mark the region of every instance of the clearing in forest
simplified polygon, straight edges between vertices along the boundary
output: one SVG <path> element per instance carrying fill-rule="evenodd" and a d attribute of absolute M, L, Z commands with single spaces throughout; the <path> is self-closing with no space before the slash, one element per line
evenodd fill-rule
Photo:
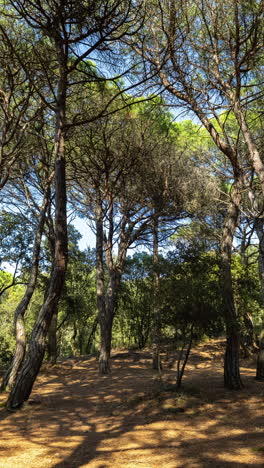
<path fill-rule="evenodd" d="M 144 351 L 135 353 L 113 352 L 112 373 L 106 377 L 98 376 L 97 363 L 94 357 L 67 360 L 52 368 L 44 367 L 36 383 L 30 400 L 21 410 L 11 413 L 2 407 L 0 411 L 1 444 L 0 449 L 0 468 L 75 468 L 79 467 L 102 468 L 120 468 L 229 467 L 264 467 L 264 384 L 254 379 L 255 367 L 253 360 L 242 360 L 241 370 L 245 387 L 242 391 L 234 392 L 223 389 L 223 360 L 224 342 L 218 339 L 196 346 L 192 352 L 183 382 L 183 392 L 176 392 L 174 387 L 175 373 L 172 355 L 163 357 L 165 361 L 162 379 L 151 368 L 150 353 Z"/>

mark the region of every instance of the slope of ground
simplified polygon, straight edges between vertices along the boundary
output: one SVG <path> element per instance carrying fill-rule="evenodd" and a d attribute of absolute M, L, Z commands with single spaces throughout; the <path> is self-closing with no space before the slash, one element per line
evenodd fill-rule
<path fill-rule="evenodd" d="M 44 368 L 34 388 L 31 400 L 19 411 L 11 413 L 2 407 L 0 411 L 0 468 L 75 468 L 79 467 L 102 468 L 123 468 L 230 467 L 264 467 L 264 383 L 254 381 L 254 362 L 249 360 L 243 361 L 241 370 L 245 387 L 241 392 L 231 392 L 223 389 L 223 342 L 215 340 L 198 346 L 193 350 L 184 380 L 184 391 L 176 393 L 172 384 L 175 380 L 175 371 L 173 367 L 173 356 L 167 356 L 161 379 L 151 368 L 151 362 L 149 353 L 114 353 L 111 375 L 106 377 L 98 376 L 96 358 L 68 360 L 52 368 Z"/>

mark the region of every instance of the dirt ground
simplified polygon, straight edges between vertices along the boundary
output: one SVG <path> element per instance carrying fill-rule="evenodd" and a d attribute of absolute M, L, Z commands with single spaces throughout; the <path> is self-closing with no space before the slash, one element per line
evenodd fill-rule
<path fill-rule="evenodd" d="M 193 350 L 183 383 L 183 392 L 174 392 L 175 372 L 172 355 L 163 356 L 165 362 L 162 378 L 151 369 L 150 353 L 144 351 L 135 353 L 119 352 L 113 353 L 111 376 L 99 377 L 95 358 L 70 359 L 52 368 L 44 367 L 34 388 L 30 401 L 18 412 L 9 412 L 2 406 L 0 410 L 0 468 L 75 468 L 79 467 L 100 468 L 143 468 L 208 467 L 212 468 L 264 467 L 264 383 L 254 380 L 255 366 L 253 360 L 242 360 L 241 370 L 245 389 L 236 393 L 223 389 L 223 357 L 224 343 L 218 339 L 198 346 Z M 3 405 L 5 396 L 0 399 Z"/>

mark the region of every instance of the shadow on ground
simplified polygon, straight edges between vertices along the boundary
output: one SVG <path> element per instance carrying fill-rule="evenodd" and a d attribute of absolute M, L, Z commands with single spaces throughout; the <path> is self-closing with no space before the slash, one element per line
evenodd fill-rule
<path fill-rule="evenodd" d="M 254 370 L 252 364 L 246 361 L 242 367 L 246 389 L 235 393 L 224 390 L 222 384 L 222 362 L 220 356 L 210 359 L 211 350 L 198 348 L 193 355 L 185 380 L 185 390 L 177 394 L 172 384 L 175 372 L 170 366 L 164 370 L 162 380 L 152 371 L 149 357 L 146 353 L 136 359 L 128 353 L 116 355 L 112 362 L 112 374 L 106 377 L 98 376 L 96 358 L 65 361 L 56 367 L 44 369 L 35 386 L 31 401 L 19 411 L 10 414 L 2 407 L 0 412 L 1 424 L 0 467 L 60 468 L 69 467 L 109 468 L 200 467 L 262 467 L 264 455 L 263 399 L 264 385 L 254 380 Z M 201 353 L 200 366 L 205 362 L 203 352 L 210 354 L 204 367 L 199 368 L 197 356 Z"/>

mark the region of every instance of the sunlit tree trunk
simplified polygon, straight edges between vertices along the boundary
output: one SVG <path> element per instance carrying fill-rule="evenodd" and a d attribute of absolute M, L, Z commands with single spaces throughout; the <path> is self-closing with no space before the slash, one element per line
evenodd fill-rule
<path fill-rule="evenodd" d="M 110 371 L 110 367 L 109 363 L 111 346 L 111 336 L 109 332 L 111 325 L 107 320 L 105 298 L 105 287 L 104 264 L 104 255 L 103 232 L 103 223 L 102 202 L 98 195 L 96 210 L 96 290 L 97 298 L 98 320 L 100 328 L 100 334 L 101 340 L 100 345 L 99 368 L 99 372 L 102 374 L 106 374 Z"/>
<path fill-rule="evenodd" d="M 242 382 L 240 377 L 239 360 L 240 343 L 239 332 L 239 327 L 233 292 L 231 268 L 231 262 L 233 238 L 236 230 L 239 213 L 240 196 L 238 183 L 233 186 L 233 194 L 228 206 L 222 232 L 220 251 L 221 249 L 221 281 L 223 300 L 224 314 L 226 326 L 226 332 L 227 338 L 224 365 L 224 383 L 227 388 L 236 390 L 242 388 Z"/>
<path fill-rule="evenodd" d="M 49 199 L 46 192 L 39 215 L 39 220 L 37 228 L 33 250 L 31 267 L 30 276 L 25 293 L 16 310 L 15 315 L 15 321 L 16 347 L 12 362 L 6 374 L 3 379 L 1 390 L 11 390 L 15 382 L 19 371 L 24 359 L 26 350 L 26 334 L 25 330 L 24 317 L 35 289 L 37 280 L 42 236 L 45 219 L 45 215 Z"/>
<path fill-rule="evenodd" d="M 108 239 L 104 236 L 103 227 L 103 222 L 102 201 L 98 199 L 96 211 L 96 267 L 98 320 L 100 328 L 100 343 L 99 366 L 99 372 L 102 374 L 108 374 L 110 371 L 110 358 L 111 352 L 112 330 L 113 322 L 117 304 L 118 296 L 120 290 L 121 278 L 121 274 L 124 262 L 126 250 L 122 248 L 123 244 L 121 241 L 119 244 L 119 250 L 116 261 L 113 260 L 113 208 L 112 203 L 109 203 L 108 217 L 109 223 Z M 104 260 L 107 268 L 107 276 L 104 270 Z"/>
<path fill-rule="evenodd" d="M 159 266 L 158 245 L 159 247 L 158 235 L 159 223 L 158 216 L 154 212 L 153 225 L 153 293 L 154 297 L 153 306 L 153 319 L 154 323 L 153 330 L 153 351 L 152 362 L 153 368 L 159 372 L 163 369 L 162 368 L 160 353 L 161 324 L 160 309 L 160 299 L 159 301 L 160 293 L 160 279 Z"/>
<path fill-rule="evenodd" d="M 242 303 L 242 314 L 245 330 L 241 338 L 241 346 L 243 350 L 244 357 L 250 357 L 255 348 L 254 327 L 252 317 L 247 307 L 247 305 Z M 241 240 L 240 251 L 241 261 L 246 269 L 247 264 L 246 247 L 247 249 L 246 242 L 247 234 L 246 227 L 242 227 L 242 235 Z"/>
<path fill-rule="evenodd" d="M 259 268 L 259 273 L 261 288 L 261 294 L 262 304 L 264 307 L 264 228 L 264 222 L 263 218 L 260 218 L 255 221 L 255 228 L 259 241 L 259 256 L 258 260 Z M 264 381 L 264 323 L 263 321 L 261 333 L 259 339 L 259 349 L 257 361 L 256 378 L 258 380 Z"/>
<path fill-rule="evenodd" d="M 55 142 L 55 183 L 56 197 L 55 202 L 56 206 L 55 219 L 55 256 L 53 264 L 53 269 L 47 296 L 42 307 L 32 332 L 28 352 L 19 375 L 9 397 L 8 404 L 9 408 L 16 408 L 29 398 L 32 388 L 41 366 L 45 352 L 46 338 L 52 318 L 54 310 L 58 305 L 64 283 L 67 263 L 67 224 L 66 201 L 65 146 L 65 120 L 67 77 L 67 69 L 64 55 L 63 46 L 58 52 L 60 71 L 60 76 L 58 85 L 56 119 Z"/>
<path fill-rule="evenodd" d="M 109 272 L 110 277 L 109 282 L 105 296 L 104 307 L 102 310 L 104 313 L 99 315 L 99 320 L 101 335 L 100 351 L 99 362 L 99 370 L 101 374 L 105 374 L 109 373 L 110 369 L 110 365 L 109 361 L 111 352 L 112 330 L 113 322 L 117 304 L 117 300 L 120 287 L 121 277 L 120 273 L 114 270 Z"/>
<path fill-rule="evenodd" d="M 51 323 L 48 331 L 47 342 L 47 348 L 46 346 L 47 354 L 47 360 L 53 365 L 57 362 L 58 352 L 57 346 L 58 347 L 57 337 L 58 315 L 58 306 L 54 304 L 54 310 L 53 310 Z M 48 221 L 49 223 L 47 235 L 49 246 L 51 258 L 55 258 L 55 237 L 53 220 L 50 211 L 48 214 Z M 49 286 L 46 291 L 45 300 L 49 291 Z M 52 271 L 51 276 L 52 278 Z"/>

